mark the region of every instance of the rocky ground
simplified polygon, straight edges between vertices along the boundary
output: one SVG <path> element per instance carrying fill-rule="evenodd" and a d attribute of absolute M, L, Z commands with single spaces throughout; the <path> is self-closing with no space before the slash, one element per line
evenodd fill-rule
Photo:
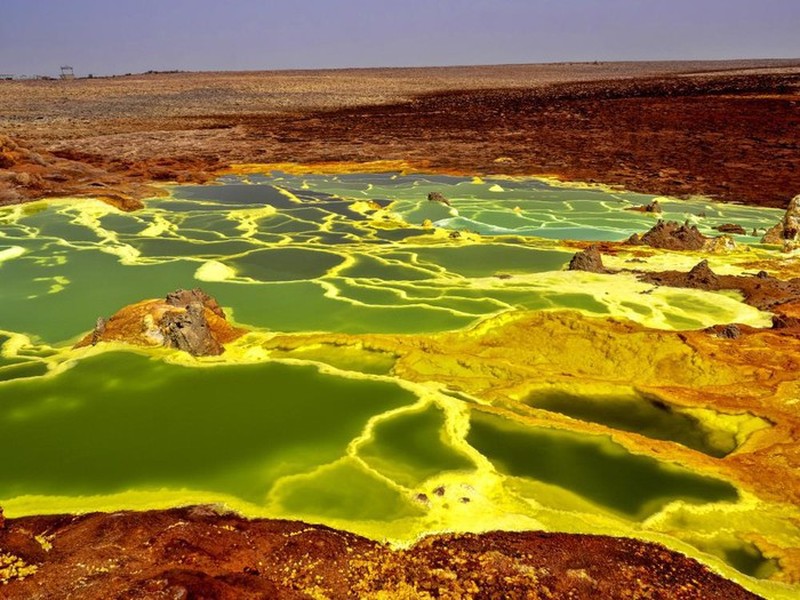
<path fill-rule="evenodd" d="M 486 174 L 552 175 L 565 179 L 601 182 L 639 191 L 683 196 L 701 194 L 728 201 L 783 207 L 800 188 L 800 139 L 800 60 L 708 63 L 607 63 L 425 69 L 378 69 L 318 72 L 162 74 L 70 81 L 0 82 L 0 130 L 9 137 L 0 140 L 0 205 L 53 195 L 103 196 L 123 208 L 136 208 L 138 200 L 158 193 L 149 183 L 175 181 L 205 181 L 237 163 L 402 161 L 410 169 Z"/>
<path fill-rule="evenodd" d="M 6 599 L 114 598 L 279 599 L 328 598 L 527 598 L 645 598 L 742 600 L 757 597 L 711 572 L 695 561 L 654 544 L 603 536 L 500 532 L 477 535 L 441 535 L 428 537 L 406 550 L 397 550 L 352 534 L 297 522 L 269 520 L 247 520 L 206 506 L 155 512 L 36 517 L 8 520 L 0 528 L 0 581 L 8 581 L 0 590 Z"/>

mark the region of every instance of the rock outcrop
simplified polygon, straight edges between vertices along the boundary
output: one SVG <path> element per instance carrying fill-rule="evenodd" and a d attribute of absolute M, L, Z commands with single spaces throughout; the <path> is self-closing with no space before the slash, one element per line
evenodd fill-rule
<path fill-rule="evenodd" d="M 123 210 L 132 211 L 143 207 L 142 198 L 164 195 L 162 191 L 149 185 L 132 181 L 122 182 L 120 177 L 94 165 L 39 149 L 35 150 L 19 140 L 0 134 L 0 206 L 57 196 L 72 196 L 97 198 Z"/>
<path fill-rule="evenodd" d="M 736 324 L 727 324 L 725 325 L 716 325 L 706 329 L 706 332 L 722 339 L 738 339 L 742 334 L 742 329 Z"/>
<path fill-rule="evenodd" d="M 720 283 L 719 278 L 711 269 L 707 260 L 702 260 L 689 271 L 687 275 L 687 287 L 694 287 L 704 289 L 718 289 Z"/>
<path fill-rule="evenodd" d="M 441 203 L 447 206 L 451 206 L 450 202 L 444 195 L 439 192 L 434 191 L 429 193 L 427 197 L 428 201 Z"/>
<path fill-rule="evenodd" d="M 672 250 L 701 250 L 705 245 L 708 239 L 700 233 L 696 227 L 687 223 L 681 225 L 676 222 L 659 220 L 657 224 L 648 231 L 641 235 L 637 234 L 632 235 L 625 243 L 632 245 L 646 245 L 656 248 Z"/>
<path fill-rule="evenodd" d="M 568 266 L 568 270 L 573 271 L 584 271 L 598 273 L 608 273 L 608 270 L 603 265 L 601 253 L 596 245 L 592 245 L 584 250 L 573 255 Z"/>
<path fill-rule="evenodd" d="M 187 290 L 180 289 L 167 295 L 164 300 L 147 300 L 123 308 L 108 319 L 99 318 L 93 331 L 81 340 L 75 347 L 95 345 L 101 342 L 118 341 L 145 346 L 161 346 L 180 349 L 194 356 L 211 356 L 221 354 L 224 350 L 223 344 L 240 337 L 245 331 L 230 325 L 216 300 L 199 289 Z"/>
<path fill-rule="evenodd" d="M 726 223 L 713 228 L 722 233 L 742 235 L 746 235 L 746 231 L 744 227 L 740 225 L 731 223 Z"/>
<path fill-rule="evenodd" d="M 767 244 L 783 245 L 785 249 L 793 249 L 800 245 L 800 193 L 791 200 L 784 216 L 779 223 L 767 230 L 761 241 Z"/>
<path fill-rule="evenodd" d="M 706 252 L 714 254 L 724 254 L 732 251 L 736 249 L 737 245 L 734 239 L 729 234 L 724 234 L 719 236 L 714 237 L 707 241 L 705 247 L 702 249 Z"/>

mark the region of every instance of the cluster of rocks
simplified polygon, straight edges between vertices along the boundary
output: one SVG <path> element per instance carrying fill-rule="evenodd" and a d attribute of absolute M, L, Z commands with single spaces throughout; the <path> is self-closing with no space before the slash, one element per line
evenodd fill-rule
<path fill-rule="evenodd" d="M 702 250 L 709 238 L 700 233 L 696 226 L 687 223 L 682 224 L 672 221 L 659 220 L 657 224 L 644 234 L 633 234 L 625 243 L 631 245 L 646 245 L 656 248 L 672 250 Z"/>
<path fill-rule="evenodd" d="M 164 300 L 148 300 L 123 308 L 108 319 L 99 318 L 93 331 L 79 342 L 76 347 L 94 345 L 106 341 L 118 341 L 147 346 L 162 346 L 182 350 L 194 356 L 212 356 L 221 354 L 224 350 L 223 344 L 244 334 L 243 330 L 232 327 L 227 321 L 223 311 L 215 299 L 197 288 L 190 290 L 180 289 L 167 295 Z"/>
<path fill-rule="evenodd" d="M 770 276 L 765 270 L 753 275 L 721 275 L 713 272 L 706 260 L 702 260 L 688 272 L 674 271 L 639 273 L 640 280 L 652 284 L 714 291 L 727 289 L 740 291 L 745 302 L 761 310 L 780 312 L 780 306 L 800 303 L 800 278 L 783 280 Z"/>

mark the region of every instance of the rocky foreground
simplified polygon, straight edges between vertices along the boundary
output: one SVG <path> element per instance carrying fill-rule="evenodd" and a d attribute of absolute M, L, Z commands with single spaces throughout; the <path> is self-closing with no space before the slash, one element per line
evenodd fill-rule
<path fill-rule="evenodd" d="M 430 536 L 406 550 L 394 550 L 377 542 L 325 527 L 280 520 L 248 520 L 233 514 L 221 514 L 208 506 L 149 512 L 29 517 L 0 523 L 0 595 L 6 599 L 113 598 L 293 599 L 314 598 L 509 598 L 546 599 L 645 598 L 727 600 L 758 598 L 740 587 L 716 575 L 697 562 L 658 545 L 622 538 L 530 532 L 503 532 Z"/>

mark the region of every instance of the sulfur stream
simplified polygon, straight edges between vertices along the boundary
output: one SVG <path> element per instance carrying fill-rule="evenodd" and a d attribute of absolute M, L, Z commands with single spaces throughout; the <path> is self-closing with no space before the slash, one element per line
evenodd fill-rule
<path fill-rule="evenodd" d="M 564 270 L 574 250 L 561 240 L 620 240 L 654 225 L 654 216 L 624 209 L 651 201 L 647 196 L 522 179 L 482 180 L 443 176 L 382 174 L 225 176 L 218 185 L 175 188 L 137 213 L 123 213 L 98 201 L 63 199 L 0 209 L 0 455 L 6 458 L 0 477 L 0 504 L 8 515 L 163 507 L 200 502 L 222 503 L 245 514 L 320 522 L 401 545 L 429 532 L 534 529 L 632 536 L 667 544 L 765 596 L 788 599 L 798 592 L 799 510 L 740 478 L 736 461 L 775 424 L 769 415 L 708 399 L 752 376 L 689 354 L 673 334 L 733 322 L 766 328 L 771 319 L 733 294 L 649 286 L 631 274 L 599 275 Z M 175 351 L 108 344 L 72 349 L 98 318 L 143 299 L 198 285 L 218 300 L 233 321 L 251 331 L 216 358 L 193 358 Z M 608 329 L 612 321 L 664 340 L 660 372 L 637 374 L 631 365 L 642 352 L 577 355 L 564 341 L 580 327 L 593 328 L 622 346 L 640 342 Z M 776 223 L 781 211 L 661 198 L 665 218 L 692 222 L 710 236 L 714 226 L 733 221 L 750 231 Z M 616 269 L 689 268 L 698 255 L 636 250 L 607 258 Z M 754 261 L 775 258 L 754 236 L 737 236 L 738 250 L 707 257 L 716 272 L 741 273 Z M 521 319 L 539 319 L 538 331 L 554 328 L 547 343 L 509 337 Z M 426 201 L 431 190 L 443 193 L 453 206 Z"/>

